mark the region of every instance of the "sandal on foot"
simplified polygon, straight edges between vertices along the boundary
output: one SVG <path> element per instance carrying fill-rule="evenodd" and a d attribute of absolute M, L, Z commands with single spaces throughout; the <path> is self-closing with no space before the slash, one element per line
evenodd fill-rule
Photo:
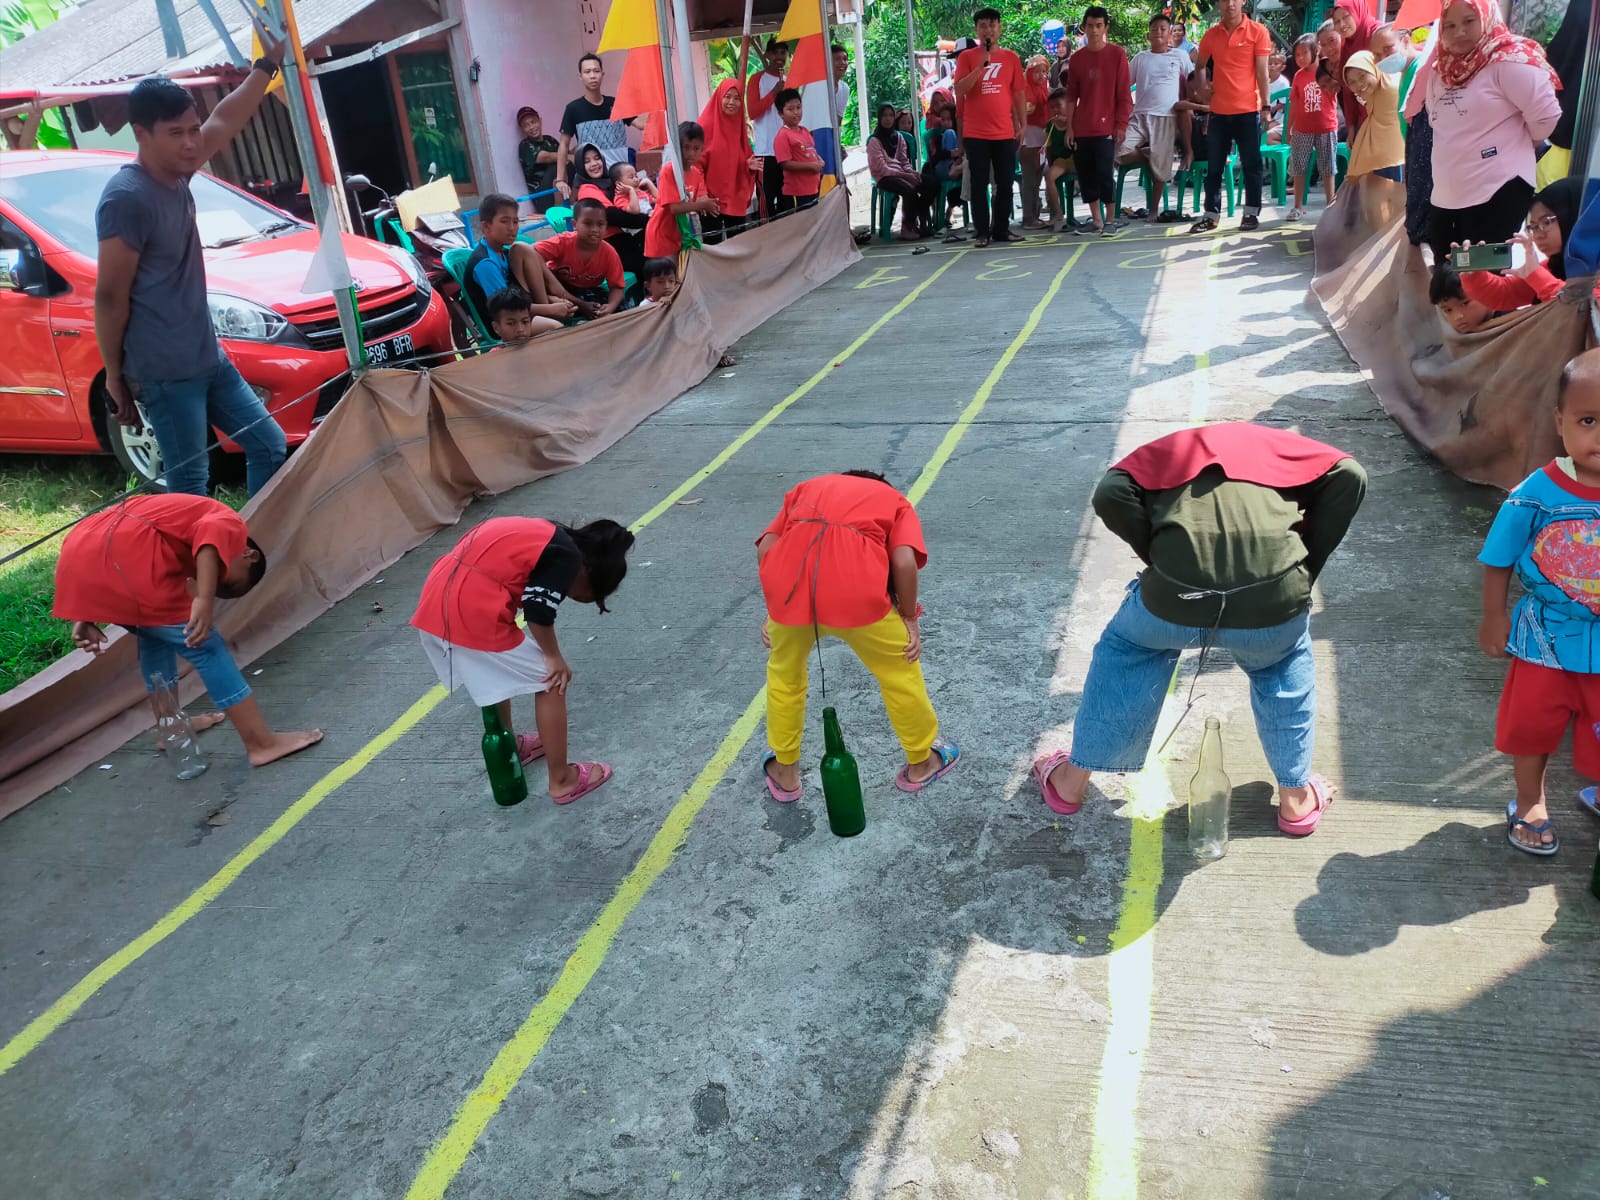
<path fill-rule="evenodd" d="M 1324 814 L 1333 801 L 1336 790 L 1325 778 L 1314 774 L 1307 783 L 1315 803 L 1315 809 L 1297 820 L 1286 820 L 1281 814 L 1276 818 L 1280 831 L 1288 835 L 1298 837 L 1308 836 L 1316 830 Z"/>
<path fill-rule="evenodd" d="M 516 736 L 516 740 L 519 759 L 524 766 L 544 757 L 546 752 L 541 740 L 536 734 L 521 734 Z"/>
<path fill-rule="evenodd" d="M 720 368 L 725 368 L 737 365 L 737 361 L 732 355 L 724 354 L 719 359 L 717 366 Z"/>
<path fill-rule="evenodd" d="M 1580 790 L 1577 797 L 1581 805 L 1594 815 L 1600 818 L 1600 788 L 1592 786 Z"/>
<path fill-rule="evenodd" d="M 765 755 L 762 761 L 762 771 L 766 786 L 772 798 L 780 803 L 791 803 L 800 799 L 803 794 L 803 786 L 790 790 L 781 788 L 767 769 L 769 764 L 775 762 L 777 757 L 775 752 L 769 750 Z"/>
<path fill-rule="evenodd" d="M 566 805 L 597 789 L 610 779 L 613 770 L 609 764 L 597 762 L 582 762 L 575 765 L 578 775 L 578 786 L 571 792 L 558 797 L 552 796 L 553 802 L 558 805 Z"/>
<path fill-rule="evenodd" d="M 1080 811 L 1083 802 L 1070 803 L 1063 799 L 1050 782 L 1050 776 L 1057 767 L 1070 762 L 1070 752 L 1062 750 L 1058 750 L 1040 757 L 1034 761 L 1032 769 L 1034 778 L 1048 807 L 1054 812 L 1063 815 L 1073 815 Z"/>
<path fill-rule="evenodd" d="M 990 244 L 987 238 L 974 239 L 974 248 L 985 248 Z"/>
<path fill-rule="evenodd" d="M 1506 811 L 1507 827 L 1506 839 L 1511 846 L 1525 853 L 1539 857 L 1548 857 L 1556 854 L 1560 844 L 1549 819 L 1536 823 L 1516 818 L 1516 805 L 1515 800 L 1508 802 Z M 1531 845 L 1518 840 L 1515 836 L 1515 831 L 1518 826 L 1525 827 L 1541 839 L 1538 845 Z M 1552 840 L 1547 844 L 1543 843 L 1543 837 L 1548 834 Z"/>
<path fill-rule="evenodd" d="M 918 792 L 954 769 L 958 763 L 960 754 L 959 745 L 936 738 L 930 749 L 938 754 L 941 760 L 941 766 L 933 773 L 922 780 L 913 780 L 909 777 L 910 765 L 903 766 L 897 774 L 895 780 L 895 785 L 899 790 L 910 793 Z"/>

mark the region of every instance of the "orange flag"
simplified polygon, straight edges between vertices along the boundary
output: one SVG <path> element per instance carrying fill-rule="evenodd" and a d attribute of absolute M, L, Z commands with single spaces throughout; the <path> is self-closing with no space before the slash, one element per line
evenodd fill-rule
<path fill-rule="evenodd" d="M 654 45 L 630 49 L 617 88 L 612 114 L 614 119 L 623 120 L 642 114 L 666 109 L 666 97 L 660 47 Z"/>
<path fill-rule="evenodd" d="M 795 88 L 811 83 L 825 81 L 827 68 L 826 57 L 828 50 L 821 32 L 801 38 L 797 43 L 785 75 L 785 86 Z"/>

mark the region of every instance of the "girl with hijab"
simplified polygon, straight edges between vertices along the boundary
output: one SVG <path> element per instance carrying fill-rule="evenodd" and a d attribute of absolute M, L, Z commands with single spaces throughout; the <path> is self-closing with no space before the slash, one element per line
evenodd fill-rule
<path fill-rule="evenodd" d="M 700 114 L 699 122 L 706 135 L 705 149 L 700 164 L 705 177 L 708 194 L 717 198 L 722 216 L 702 215 L 703 239 L 709 243 L 734 234 L 745 226 L 762 161 L 754 155 L 745 118 L 743 93 L 736 78 L 721 82 Z"/>
<path fill-rule="evenodd" d="M 929 207 L 932 197 L 928 191 L 924 176 L 911 166 L 905 143 L 897 128 L 898 114 L 894 105 L 886 103 L 878 106 L 876 127 L 867 141 L 868 165 L 874 184 L 882 191 L 900 197 L 902 204 L 901 239 L 910 241 L 929 236 L 932 232 Z"/>
<path fill-rule="evenodd" d="M 1381 23 L 1364 0 L 1336 0 L 1335 6 L 1328 16 L 1343 41 L 1338 78 L 1342 81 L 1350 60 L 1355 54 L 1370 50 L 1372 36 Z M 1348 133 L 1352 139 L 1360 123 L 1370 115 L 1370 110 L 1364 110 L 1354 95 L 1346 88 L 1341 88 L 1340 98 Z"/>
<path fill-rule="evenodd" d="M 1536 169 L 1534 145 L 1549 136 L 1560 116 L 1556 76 L 1538 42 L 1510 33 L 1494 0 L 1451 0 L 1443 10 L 1435 54 L 1419 71 L 1406 103 L 1408 117 L 1425 105 L 1431 119 L 1433 182 L 1427 238 L 1437 265 L 1444 262 L 1452 243 L 1505 241 L 1519 230 L 1533 194 Z"/>
<path fill-rule="evenodd" d="M 1527 233 L 1519 233 L 1510 240 L 1524 248 L 1525 264 L 1506 275 L 1483 270 L 1460 274 L 1462 289 L 1468 299 L 1482 303 L 1493 312 L 1506 312 L 1537 303 L 1549 302 L 1561 291 L 1568 276 L 1564 251 L 1580 212 L 1584 182 L 1580 177 L 1561 180 L 1535 194 L 1527 217 Z"/>
<path fill-rule="evenodd" d="M 1397 77 L 1381 71 L 1372 52 L 1364 50 L 1351 55 L 1343 72 L 1344 94 L 1353 95 L 1366 111 L 1366 118 L 1357 129 L 1352 140 L 1347 175 L 1349 180 L 1371 173 L 1402 183 L 1405 146 L 1400 121 Z"/>
<path fill-rule="evenodd" d="M 602 152 L 592 144 L 585 144 L 578 153 L 576 172 L 578 185 L 574 200 L 589 198 L 597 200 L 606 206 L 607 226 L 606 242 L 617 252 L 622 261 L 624 270 L 638 276 L 644 261 L 643 230 L 648 220 L 648 215 L 630 212 L 618 203 L 616 186 Z"/>

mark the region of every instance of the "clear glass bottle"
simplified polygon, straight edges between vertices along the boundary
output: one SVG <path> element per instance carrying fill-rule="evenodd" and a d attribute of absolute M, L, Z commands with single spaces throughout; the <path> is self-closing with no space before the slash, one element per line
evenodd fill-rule
<path fill-rule="evenodd" d="M 160 674 L 150 676 L 151 696 L 157 717 L 157 740 L 173 766 L 178 779 L 184 781 L 196 778 L 207 770 L 208 765 L 200 748 L 192 725 L 178 699 L 175 681 L 170 681 Z"/>
<path fill-rule="evenodd" d="M 1220 859 L 1227 853 L 1229 811 L 1231 784 L 1224 771 L 1219 719 L 1209 716 L 1206 720 L 1197 769 L 1189 784 L 1188 825 L 1188 845 L 1191 853 L 1198 859 L 1205 861 Z"/>

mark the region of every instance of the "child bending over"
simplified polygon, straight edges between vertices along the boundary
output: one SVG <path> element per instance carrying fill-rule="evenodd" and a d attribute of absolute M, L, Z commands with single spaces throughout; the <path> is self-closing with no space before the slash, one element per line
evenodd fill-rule
<path fill-rule="evenodd" d="M 1480 647 L 1492 657 L 1512 659 L 1499 703 L 1495 748 L 1512 757 L 1516 796 L 1506 807 L 1507 841 L 1516 849 L 1541 857 L 1555 854 L 1560 844 L 1549 819 L 1544 786 L 1547 763 L 1575 718 L 1573 749 L 1575 770 L 1590 779 L 1600 779 L 1600 619 L 1600 570 L 1594 561 L 1600 540 L 1600 349 L 1587 351 L 1567 364 L 1560 381 L 1554 420 L 1566 453 L 1518 484 L 1502 504 L 1478 558 L 1485 566 Z M 1506 611 L 1509 582 L 1514 570 L 1525 591 L 1511 616 Z M 1580 792 L 1581 803 L 1600 816 L 1594 786 Z"/>
<path fill-rule="evenodd" d="M 551 295 L 548 276 L 533 246 L 517 240 L 519 225 L 517 201 L 508 195 L 492 193 L 484 196 L 478 211 L 481 239 L 466 262 L 463 272 L 463 289 L 474 312 L 487 320 L 488 297 L 514 283 L 531 297 L 531 315 L 565 320 L 576 311 L 569 300 Z"/>
<path fill-rule="evenodd" d="M 322 741 L 321 730 L 279 733 L 268 727 L 249 688 L 212 621 L 215 599 L 243 597 L 263 578 L 267 562 L 240 517 L 225 505 L 209 498 L 178 494 L 136 496 L 84 519 L 66 536 L 56 567 L 53 615 L 72 622 L 73 643 L 91 654 L 99 654 L 107 641 L 100 624 L 121 624 L 137 637 L 140 670 L 150 692 L 156 675 L 175 685 L 179 654 L 193 665 L 221 713 L 196 715 L 191 723 L 198 732 L 230 719 L 244 743 L 251 766 L 262 766 Z"/>
<path fill-rule="evenodd" d="M 502 343 L 512 343 L 524 341 L 540 333 L 562 328 L 562 323 L 552 318 L 533 316 L 531 297 L 519 287 L 509 286 L 493 294 L 487 302 L 487 317 L 491 334 Z"/>
<path fill-rule="evenodd" d="M 556 804 L 567 804 L 600 787 L 613 774 L 610 765 L 598 762 L 568 763 L 566 691 L 573 674 L 562 654 L 553 628 L 559 604 L 567 597 L 608 612 L 604 601 L 617 590 L 626 574 L 626 553 L 634 542 L 633 534 L 613 521 L 601 520 L 573 529 L 536 517 L 491 518 L 467 533 L 430 571 L 411 622 L 419 631 L 423 648 L 441 683 L 449 690 L 464 685 L 476 706 L 497 706 L 503 726 L 513 732 L 510 699 L 534 694 L 537 735 L 516 735 L 522 763 L 547 759 L 550 795 Z M 526 621 L 526 634 L 515 624 L 519 606 Z"/>
<path fill-rule="evenodd" d="M 758 569 L 769 615 L 761 640 L 769 647 L 767 721 L 771 749 L 762 761 L 766 785 L 774 800 L 791 803 L 802 795 L 799 762 L 808 683 L 807 659 L 822 636 L 843 640 L 878 680 L 890 721 L 907 757 L 894 782 L 902 790 L 915 793 L 956 767 L 960 748 L 941 738 L 920 665 L 918 571 L 927 561 L 920 524 L 912 505 L 880 475 L 864 470 L 806 480 L 785 496 L 781 511 L 757 541 Z"/>

